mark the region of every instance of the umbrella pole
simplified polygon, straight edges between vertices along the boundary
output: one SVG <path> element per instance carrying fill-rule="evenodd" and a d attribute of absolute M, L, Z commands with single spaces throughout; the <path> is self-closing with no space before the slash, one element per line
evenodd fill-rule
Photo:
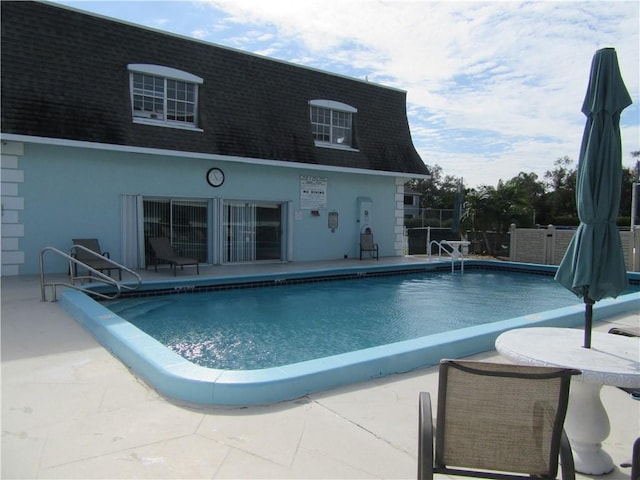
<path fill-rule="evenodd" d="M 584 296 L 585 310 L 585 319 L 584 342 L 583 348 L 591 348 L 591 338 L 592 324 L 593 306 L 595 302 L 587 294 Z"/>

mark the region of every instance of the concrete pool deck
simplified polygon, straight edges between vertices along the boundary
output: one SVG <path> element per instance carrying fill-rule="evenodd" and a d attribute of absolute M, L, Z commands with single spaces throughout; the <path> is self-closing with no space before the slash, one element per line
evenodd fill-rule
<path fill-rule="evenodd" d="M 38 277 L 3 277 L 2 288 L 2 478 L 415 478 L 417 439 L 417 404 L 419 391 L 437 392 L 437 367 L 432 367 L 304 396 L 296 400 L 248 408 L 197 407 L 170 402 L 134 376 L 56 303 L 41 302 Z M 632 443 L 640 434 L 640 404 L 619 389 L 604 386 L 601 396 L 611 419 L 611 433 L 603 445 L 616 464 L 616 471 L 601 478 L 609 479 L 629 479 L 631 469 L 618 466 L 630 460 Z M 310 264 L 275 264 L 201 268 L 200 276 L 238 274 L 308 268 Z M 640 326 L 640 311 L 596 323 L 595 331 L 607 331 L 613 325 Z M 145 279 L 173 278 L 169 271 L 142 272 Z M 471 357 L 500 360 L 495 350 Z M 379 262 L 411 262 L 411 259 L 383 259 Z M 349 265 L 357 261 L 347 260 L 326 265 Z M 177 278 L 192 276 L 188 267 Z"/>

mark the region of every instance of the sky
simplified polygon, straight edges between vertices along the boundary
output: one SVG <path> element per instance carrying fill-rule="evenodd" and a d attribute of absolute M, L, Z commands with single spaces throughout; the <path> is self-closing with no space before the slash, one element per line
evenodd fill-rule
<path fill-rule="evenodd" d="M 407 92 L 407 111 L 413 142 L 425 164 L 441 166 L 443 174 L 462 178 L 466 187 L 496 186 L 500 179 L 507 181 L 522 172 L 537 174 L 542 181 L 545 172 L 554 169 L 554 161 L 568 155 L 577 165 L 585 118 L 581 111 L 593 56 L 598 48 L 615 47 L 623 78 L 634 103 L 621 115 L 622 163 L 626 168 L 636 165 L 631 152 L 640 150 L 640 3 L 636 0 L 598 1 L 505 1 L 311 0 L 85 1 L 56 0 L 56 3 L 247 52 L 401 89 Z"/>

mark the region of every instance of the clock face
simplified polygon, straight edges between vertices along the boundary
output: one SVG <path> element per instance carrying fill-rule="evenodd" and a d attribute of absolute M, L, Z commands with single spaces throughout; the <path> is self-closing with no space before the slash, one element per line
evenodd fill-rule
<path fill-rule="evenodd" d="M 206 177 L 209 184 L 213 187 L 217 187 L 221 186 L 224 182 L 225 178 L 223 171 L 219 168 L 215 167 L 217 168 L 212 168 L 208 170 Z"/>

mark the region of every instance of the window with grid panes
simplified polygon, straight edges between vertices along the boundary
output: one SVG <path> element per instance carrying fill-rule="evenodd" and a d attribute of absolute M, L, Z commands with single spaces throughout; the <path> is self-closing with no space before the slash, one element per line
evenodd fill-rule
<path fill-rule="evenodd" d="M 313 100 L 308 103 L 310 103 L 310 113 L 313 138 L 317 145 L 322 146 L 322 145 L 343 147 L 350 148 L 354 147 L 353 142 L 353 116 L 358 110 L 348 105 L 328 100 Z"/>
<path fill-rule="evenodd" d="M 197 127 L 198 84 L 203 80 L 193 75 L 172 68 L 152 65 L 130 65 L 131 101 L 134 121 L 159 125 L 189 127 Z"/>

